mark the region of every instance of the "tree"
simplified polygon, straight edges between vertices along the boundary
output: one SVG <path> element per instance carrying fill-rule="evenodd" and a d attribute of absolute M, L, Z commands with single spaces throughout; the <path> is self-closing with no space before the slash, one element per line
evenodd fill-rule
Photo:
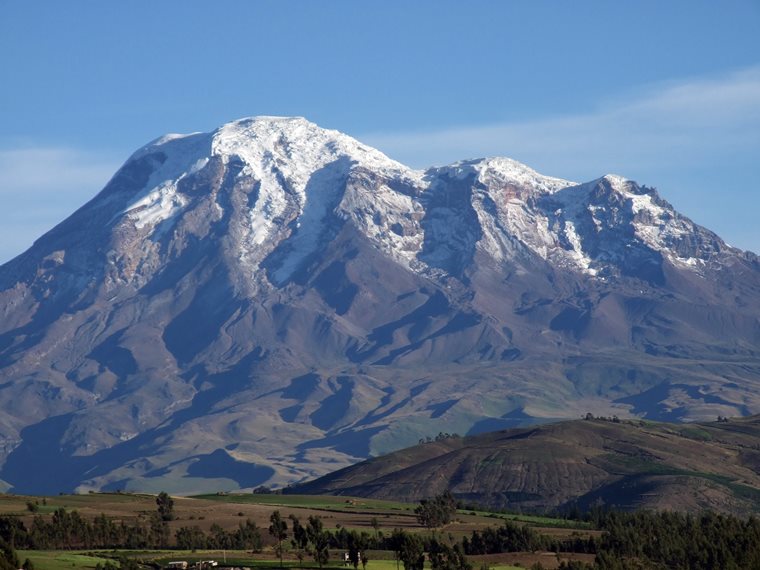
<path fill-rule="evenodd" d="M 363 532 L 359 533 L 356 531 L 350 531 L 348 534 L 348 540 L 347 547 L 349 559 L 356 570 L 359 564 L 366 555 L 366 551 L 368 540 L 368 535 Z"/>
<path fill-rule="evenodd" d="M 175 532 L 177 546 L 179 549 L 195 551 L 206 547 L 207 543 L 206 537 L 202 530 L 197 526 L 191 527 L 182 527 Z"/>
<path fill-rule="evenodd" d="M 170 521 L 174 519 L 173 507 L 174 505 L 173 499 L 165 492 L 160 492 L 156 499 L 156 501 L 159 517 L 164 521 Z"/>
<path fill-rule="evenodd" d="M 0 537 L 0 570 L 15 570 L 19 568 L 19 562 L 15 550 L 10 544 Z"/>
<path fill-rule="evenodd" d="M 431 540 L 429 552 L 431 570 L 471 570 L 472 566 L 467 561 L 463 552 L 460 543 L 452 546 L 437 540 Z"/>
<path fill-rule="evenodd" d="M 289 517 L 291 521 L 293 539 L 291 539 L 291 543 L 299 560 L 299 566 L 301 566 L 305 555 L 308 549 L 309 539 L 306 528 L 301 525 L 299 520 L 293 513 Z"/>
<path fill-rule="evenodd" d="M 323 524 L 320 518 L 316 516 L 310 516 L 307 523 L 306 531 L 308 539 L 312 546 L 312 554 L 314 559 L 318 564 L 320 568 L 329 562 L 329 535 L 323 529 Z"/>
<path fill-rule="evenodd" d="M 240 546 L 245 549 L 248 549 L 254 552 L 260 552 L 262 547 L 261 535 L 257 526 L 251 519 L 247 519 L 245 524 L 241 523 L 238 530 L 238 541 Z"/>
<path fill-rule="evenodd" d="M 394 557 L 396 561 L 396 566 L 397 570 L 399 570 L 399 561 L 401 560 L 401 556 L 406 533 L 402 529 L 394 528 L 393 532 L 390 537 L 389 544 L 394 553 Z"/>
<path fill-rule="evenodd" d="M 424 550 L 424 543 L 420 537 L 404 532 L 400 547 L 400 553 L 399 557 L 403 563 L 405 570 L 423 570 L 425 561 Z"/>
<path fill-rule="evenodd" d="M 371 525 L 374 530 L 375 535 L 375 539 L 377 542 L 378 536 L 378 531 L 380 527 L 380 525 L 379 521 L 377 517 L 372 517 L 371 521 Z"/>
<path fill-rule="evenodd" d="M 448 490 L 443 493 L 431 499 L 423 499 L 415 510 L 418 522 L 422 525 L 430 529 L 438 528 L 448 524 L 451 520 L 452 516 L 456 511 L 456 501 Z"/>
<path fill-rule="evenodd" d="M 26 528 L 20 519 L 15 516 L 0 516 L 0 537 L 9 543 L 12 548 L 27 548 L 31 547 L 30 538 Z"/>
<path fill-rule="evenodd" d="M 158 513 L 153 513 L 150 518 L 149 541 L 152 546 L 156 548 L 164 548 L 168 547 L 170 533 L 168 525 L 166 521 L 162 519 Z"/>
<path fill-rule="evenodd" d="M 233 537 L 222 527 L 219 524 L 215 523 L 210 527 L 210 530 L 215 548 L 225 550 L 233 549 L 235 545 L 233 545 Z"/>
<path fill-rule="evenodd" d="M 288 527 L 286 522 L 282 518 L 278 509 L 271 514 L 270 519 L 269 534 L 274 537 L 277 543 L 276 550 L 277 554 L 279 555 L 281 567 L 283 566 L 283 542 L 287 537 L 287 531 Z"/>

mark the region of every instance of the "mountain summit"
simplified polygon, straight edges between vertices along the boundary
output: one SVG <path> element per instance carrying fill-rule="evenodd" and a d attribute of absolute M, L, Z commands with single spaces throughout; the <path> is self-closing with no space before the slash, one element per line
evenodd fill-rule
<path fill-rule="evenodd" d="M 584 184 L 544 176 L 506 157 L 470 160 L 422 171 L 410 169 L 350 137 L 297 118 L 258 117 L 231 122 L 210 133 L 164 136 L 135 152 L 96 197 L 0 269 L 0 477 L 14 492 L 52 492 L 93 489 L 170 490 L 177 493 L 288 483 L 321 474 L 443 431 L 464 434 L 592 413 L 680 420 L 760 413 L 760 262 L 755 254 L 739 251 L 675 211 L 655 190 L 611 174 Z"/>

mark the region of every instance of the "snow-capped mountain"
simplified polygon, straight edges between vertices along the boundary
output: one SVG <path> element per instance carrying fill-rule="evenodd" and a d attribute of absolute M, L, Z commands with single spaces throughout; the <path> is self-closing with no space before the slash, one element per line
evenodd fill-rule
<path fill-rule="evenodd" d="M 760 264 L 756 255 L 729 247 L 719 237 L 679 214 L 652 189 L 611 174 L 584 184 L 544 176 L 506 157 L 472 160 L 422 171 L 410 169 L 348 136 L 297 118 L 260 117 L 231 122 L 210 133 L 164 136 L 135 152 L 94 199 L 37 241 L 28 251 L 0 268 L 0 478 L 16 491 L 130 488 L 179 492 L 245 487 L 300 480 L 443 431 L 464 433 L 591 412 L 689 420 L 760 412 Z"/>

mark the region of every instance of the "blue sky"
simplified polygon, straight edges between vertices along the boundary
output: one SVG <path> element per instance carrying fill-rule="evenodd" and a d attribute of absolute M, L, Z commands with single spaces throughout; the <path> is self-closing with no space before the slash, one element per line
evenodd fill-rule
<path fill-rule="evenodd" d="M 584 181 L 612 171 L 655 187 L 677 208 L 737 246 L 760 252 L 760 93 L 760 1 L 484 1 L 253 1 L 133 0 L 129 2 L 0 0 L 0 262 L 8 260 L 94 195 L 133 150 L 163 133 L 210 130 L 229 120 L 259 114 L 304 116 L 323 126 L 347 132 L 411 166 L 421 167 L 485 155 L 508 155 L 550 175 Z"/>

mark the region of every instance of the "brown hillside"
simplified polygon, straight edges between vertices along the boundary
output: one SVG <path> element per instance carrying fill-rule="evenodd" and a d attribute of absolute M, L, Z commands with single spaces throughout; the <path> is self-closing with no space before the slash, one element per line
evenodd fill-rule
<path fill-rule="evenodd" d="M 411 501 L 431 496 L 449 489 L 461 500 L 497 507 L 530 510 L 546 510 L 567 508 L 575 504 L 583 508 L 598 504 L 627 508 L 643 507 L 695 511 L 707 508 L 743 514 L 756 511 L 760 505 L 760 416 L 726 422 L 674 424 L 633 421 L 579 420 L 496 432 L 419 445 L 364 462 L 296 487 L 294 492 L 340 494 Z"/>

